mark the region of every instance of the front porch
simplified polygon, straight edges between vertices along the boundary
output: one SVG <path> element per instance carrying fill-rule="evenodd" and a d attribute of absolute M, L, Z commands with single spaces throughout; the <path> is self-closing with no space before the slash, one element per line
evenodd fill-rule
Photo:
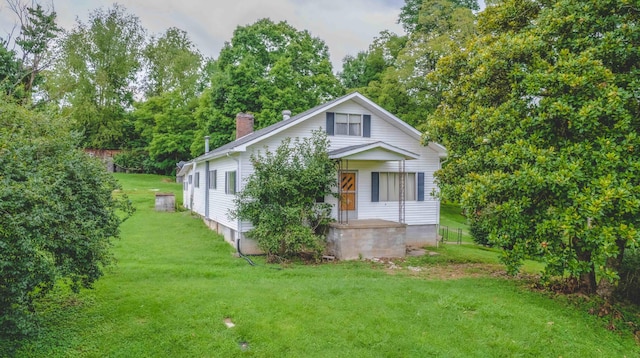
<path fill-rule="evenodd" d="M 365 220 L 351 220 L 347 223 L 343 223 L 335 222 L 330 224 L 327 239 L 327 249 L 328 253 L 341 260 L 349 260 L 362 258 L 385 257 L 404 257 L 406 254 L 406 239 L 407 225 L 402 223 L 377 219 L 367 219 Z"/>

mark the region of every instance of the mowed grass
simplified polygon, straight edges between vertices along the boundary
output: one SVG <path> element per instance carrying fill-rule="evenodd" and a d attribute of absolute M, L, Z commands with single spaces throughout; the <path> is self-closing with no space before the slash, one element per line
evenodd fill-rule
<path fill-rule="evenodd" d="M 470 255 L 473 248 L 448 246 L 439 249 L 440 255 L 399 261 L 395 263 L 362 261 L 313 265 L 291 264 L 283 266 L 267 265 L 261 257 L 254 258 L 258 266 L 250 266 L 243 259 L 235 257 L 233 248 L 189 212 L 159 213 L 154 211 L 154 190 L 176 192 L 179 204 L 181 187 L 157 176 L 117 175 L 138 211 L 122 225 L 122 240 L 115 242 L 114 252 L 119 262 L 91 289 L 74 295 L 61 288 L 38 306 L 43 321 L 40 335 L 23 341 L 15 354 L 19 357 L 456 357 L 637 357 L 640 351 L 632 337 L 605 330 L 606 321 L 529 290 L 520 281 L 482 275 L 448 279 L 432 272 L 453 262 L 493 262 L 496 252 L 484 251 Z M 229 329 L 224 323 L 225 319 L 236 325 Z"/>

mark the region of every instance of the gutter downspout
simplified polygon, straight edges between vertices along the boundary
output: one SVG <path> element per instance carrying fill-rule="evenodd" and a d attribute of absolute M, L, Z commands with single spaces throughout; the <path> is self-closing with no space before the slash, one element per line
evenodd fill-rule
<path fill-rule="evenodd" d="M 238 189 L 241 176 L 241 170 L 240 161 L 237 159 L 232 157 L 229 152 L 226 153 L 227 157 L 233 160 L 237 163 L 236 176 L 236 184 L 235 182 L 236 188 L 236 192 Z M 240 237 L 242 233 L 242 222 L 240 218 L 238 218 L 237 221 L 237 225 L 238 231 L 237 229 L 236 247 L 238 252 L 240 253 Z"/>
<path fill-rule="evenodd" d="M 209 201 L 210 203 L 209 194 L 209 190 L 210 182 L 209 173 L 210 165 L 209 161 L 206 161 L 205 164 L 205 219 L 209 220 Z"/>
<path fill-rule="evenodd" d="M 191 212 L 193 212 L 194 211 L 193 206 L 194 193 L 194 189 L 195 183 L 193 182 L 191 183 L 190 184 L 190 203 L 189 207 Z M 195 180 L 196 163 L 194 160 L 192 167 L 192 174 Z"/>

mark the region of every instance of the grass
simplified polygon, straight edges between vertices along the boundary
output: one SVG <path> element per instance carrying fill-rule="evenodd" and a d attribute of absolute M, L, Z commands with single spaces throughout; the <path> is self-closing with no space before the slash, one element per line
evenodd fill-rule
<path fill-rule="evenodd" d="M 457 230 L 460 229 L 462 242 L 469 243 L 474 243 L 468 229 L 467 219 L 462 215 L 462 211 L 458 205 L 451 203 L 442 203 L 441 205 L 440 228 L 449 228 L 449 241 L 455 242 L 457 239 Z"/>
<path fill-rule="evenodd" d="M 122 239 L 115 243 L 114 250 L 119 262 L 92 289 L 74 295 L 61 288 L 38 306 L 43 325 L 38 336 L 24 340 L 15 355 L 19 357 L 381 357 L 471 356 L 511 357 L 561 356 L 565 357 L 606 356 L 638 356 L 640 349 L 631 336 L 608 331 L 603 320 L 539 293 L 528 290 L 520 281 L 466 272 L 449 280 L 436 269 L 464 265 L 465 270 L 483 270 L 477 263 L 498 265 L 495 252 L 470 245 L 449 245 L 438 249 L 439 255 L 380 262 L 359 261 L 314 265 L 291 264 L 284 266 L 267 265 L 261 257 L 254 258 L 258 266 L 253 267 L 233 255 L 233 249 L 188 212 L 158 213 L 153 210 L 154 189 L 176 192 L 178 203 L 181 187 L 156 176 L 117 175 L 138 211 L 122 226 Z M 5 351 L 10 342 L 0 342 L 0 357 Z M 236 327 L 227 328 L 224 319 L 232 321 Z"/>

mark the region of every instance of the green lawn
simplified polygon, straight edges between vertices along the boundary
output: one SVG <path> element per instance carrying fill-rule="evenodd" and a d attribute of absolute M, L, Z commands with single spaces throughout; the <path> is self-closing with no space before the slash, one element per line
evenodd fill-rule
<path fill-rule="evenodd" d="M 60 289 L 38 307 L 43 321 L 40 335 L 24 341 L 15 356 L 22 357 L 447 357 L 559 357 L 637 357 L 640 350 L 631 336 L 608 331 L 603 320 L 528 289 L 520 281 L 483 275 L 482 266 L 466 267 L 464 273 L 448 280 L 439 270 L 459 265 L 483 262 L 498 265 L 495 252 L 468 245 L 448 245 L 437 250 L 440 255 L 389 262 L 343 262 L 318 265 L 267 266 L 261 257 L 254 258 L 258 266 L 250 266 L 243 259 L 234 257 L 234 249 L 187 212 L 158 213 L 153 210 L 154 190 L 176 192 L 180 203 L 181 187 L 156 176 L 117 175 L 138 211 L 122 227 L 122 239 L 116 242 L 114 250 L 119 262 L 92 289 L 74 295 Z M 0 357 L 6 351 L 7 342 L 0 342 Z M 229 328 L 223 323 L 226 318 L 236 326 Z"/>

